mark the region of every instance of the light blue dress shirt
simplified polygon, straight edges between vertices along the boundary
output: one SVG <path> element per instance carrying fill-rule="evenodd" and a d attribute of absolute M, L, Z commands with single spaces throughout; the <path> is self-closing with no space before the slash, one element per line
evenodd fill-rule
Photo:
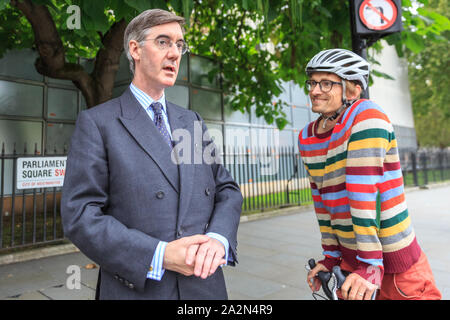
<path fill-rule="evenodd" d="M 160 281 L 165 271 L 162 267 L 165 250 L 167 242 L 163 241 L 160 241 L 157 247 L 150 265 L 151 267 L 147 274 L 147 278 Z M 133 94 L 141 105 L 145 110 L 152 120 L 154 120 L 154 114 L 153 110 L 150 106 L 155 100 L 131 83 L 130 85 L 130 89 Z M 206 234 L 206 235 L 219 241 L 224 245 L 225 251 L 225 261 L 228 261 L 229 254 L 229 243 L 227 239 L 221 235 L 216 233 L 211 232 Z M 163 112 L 162 115 L 167 129 L 169 133 L 171 138 L 172 138 L 171 130 L 167 113 L 166 104 L 165 93 L 163 93 L 162 97 L 155 101 L 162 104 L 162 108 Z"/>

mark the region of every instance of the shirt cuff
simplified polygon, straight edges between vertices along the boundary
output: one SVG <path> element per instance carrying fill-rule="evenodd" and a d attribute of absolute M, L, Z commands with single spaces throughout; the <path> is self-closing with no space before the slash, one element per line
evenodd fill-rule
<path fill-rule="evenodd" d="M 168 242 L 160 241 L 155 251 L 149 270 L 147 273 L 147 278 L 154 280 L 160 281 L 165 271 L 166 270 L 162 268 L 165 250 L 167 243 Z"/>
<path fill-rule="evenodd" d="M 225 258 L 224 258 L 226 262 L 224 265 L 227 265 L 229 261 L 229 259 L 228 261 L 229 253 L 229 243 L 227 239 L 221 235 L 213 232 L 210 232 L 205 235 L 209 236 L 209 237 L 217 240 L 223 244 L 225 251 Z M 230 260 L 231 263 L 233 261 L 231 260 Z M 222 264 L 221 266 L 223 266 Z"/>

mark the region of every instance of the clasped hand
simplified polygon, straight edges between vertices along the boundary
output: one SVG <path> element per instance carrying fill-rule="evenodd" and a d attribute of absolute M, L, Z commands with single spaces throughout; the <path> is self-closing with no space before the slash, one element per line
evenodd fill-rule
<path fill-rule="evenodd" d="M 224 258 L 225 254 L 225 248 L 221 242 L 205 235 L 195 235 L 187 237 L 181 238 L 168 243 L 166 247 L 164 255 L 163 268 L 169 270 L 180 273 L 186 276 L 194 275 L 203 279 L 205 279 L 214 273 L 219 266 L 226 263 Z"/>

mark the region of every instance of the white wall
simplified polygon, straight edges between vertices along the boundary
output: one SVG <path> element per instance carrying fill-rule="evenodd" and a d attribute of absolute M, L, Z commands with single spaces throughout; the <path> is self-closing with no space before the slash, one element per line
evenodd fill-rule
<path fill-rule="evenodd" d="M 370 66 L 376 70 L 388 74 L 396 80 L 390 80 L 378 77 L 373 77 L 374 83 L 369 88 L 370 99 L 377 103 L 387 114 L 393 124 L 395 125 L 414 128 L 414 124 L 411 100 L 409 88 L 407 63 L 404 58 L 400 59 L 397 55 L 395 48 L 382 41 L 383 49 L 380 54 L 374 54 L 374 50 L 370 50 L 369 54 L 374 56 L 381 65 L 376 65 Z"/>

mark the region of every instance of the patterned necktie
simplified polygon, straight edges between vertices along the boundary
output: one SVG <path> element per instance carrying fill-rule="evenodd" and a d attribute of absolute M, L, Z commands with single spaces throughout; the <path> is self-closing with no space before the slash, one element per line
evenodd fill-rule
<path fill-rule="evenodd" d="M 169 146 L 171 148 L 173 147 L 171 139 L 167 128 L 164 121 L 162 114 L 162 104 L 158 102 L 154 102 L 150 106 L 154 112 L 154 122 L 157 128 L 166 142 Z"/>

